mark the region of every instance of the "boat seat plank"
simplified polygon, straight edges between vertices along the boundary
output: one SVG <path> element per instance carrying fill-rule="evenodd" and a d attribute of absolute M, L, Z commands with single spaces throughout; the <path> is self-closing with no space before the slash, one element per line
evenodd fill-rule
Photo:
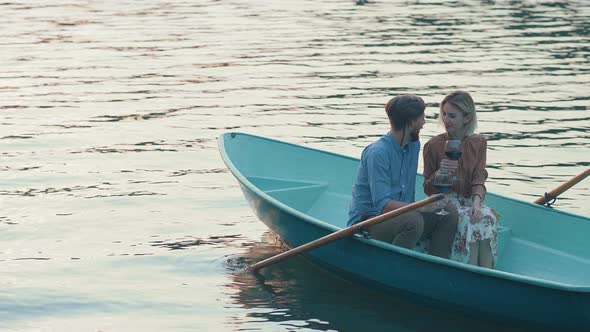
<path fill-rule="evenodd" d="M 549 280 L 572 285 L 583 286 L 587 284 L 587 276 L 590 275 L 590 260 L 586 258 L 568 253 L 546 246 L 517 237 L 513 236 L 506 241 L 504 252 L 498 263 L 497 269 L 500 270 L 517 274 L 525 275 L 545 280 Z M 530 257 L 543 257 L 543 260 L 534 260 Z"/>
<path fill-rule="evenodd" d="M 271 177 L 249 176 L 247 180 L 264 192 L 274 191 L 279 190 L 296 189 L 304 187 L 317 186 L 327 186 L 327 182 L 310 181 L 294 179 L 276 178 Z"/>
<path fill-rule="evenodd" d="M 305 213 L 314 205 L 318 198 L 327 188 L 327 184 L 311 184 L 285 188 L 274 185 L 272 188 L 281 188 L 279 189 L 266 190 L 265 192 L 272 197 L 277 200 L 300 212 Z"/>

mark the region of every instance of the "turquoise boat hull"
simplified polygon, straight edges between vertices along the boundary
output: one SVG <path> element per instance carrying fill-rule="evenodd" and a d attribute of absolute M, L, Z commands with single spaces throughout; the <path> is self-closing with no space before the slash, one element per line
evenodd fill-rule
<path fill-rule="evenodd" d="M 485 202 L 498 210 L 501 216 L 498 245 L 498 263 L 496 269 L 488 269 L 452 261 L 358 236 L 344 238 L 306 253 L 305 256 L 318 265 L 364 283 L 398 293 L 402 292 L 422 300 L 469 313 L 481 314 L 493 319 L 505 319 L 511 323 L 550 328 L 586 331 L 590 330 L 590 248 L 588 241 L 590 222 L 588 218 L 489 193 Z M 242 133 L 227 133 L 219 137 L 219 149 L 224 162 L 237 179 L 248 202 L 260 220 L 293 248 L 345 228 L 351 191 L 359 160 L 353 158 Z M 416 185 L 416 193 L 422 193 L 422 178 L 419 174 Z M 425 198 L 424 194 L 417 194 L 417 199 Z"/>

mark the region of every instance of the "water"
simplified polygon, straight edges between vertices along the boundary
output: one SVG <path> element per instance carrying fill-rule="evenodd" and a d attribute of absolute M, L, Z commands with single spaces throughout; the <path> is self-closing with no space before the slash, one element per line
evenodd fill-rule
<path fill-rule="evenodd" d="M 411 331 L 497 330 L 500 323 L 473 318 L 391 296 L 349 282 L 298 259 L 266 269 L 260 277 L 241 272 L 241 267 L 283 250 L 250 211 L 235 182 L 218 156 L 216 136 L 227 131 L 242 131 L 358 157 L 363 147 L 388 130 L 383 105 L 393 94 L 418 93 L 429 103 L 423 140 L 443 131 L 436 119 L 436 107 L 445 94 L 459 87 L 470 91 L 478 104 L 479 131 L 489 138 L 489 191 L 531 201 L 589 167 L 590 114 L 588 110 L 590 5 L 587 1 L 377 1 L 358 6 L 352 1 L 83 1 L 0 3 L 1 116 L 0 259 L 0 329 L 4 331 L 322 331 L 388 330 Z M 590 216 L 588 179 L 565 193 L 556 205 L 557 209 Z"/>

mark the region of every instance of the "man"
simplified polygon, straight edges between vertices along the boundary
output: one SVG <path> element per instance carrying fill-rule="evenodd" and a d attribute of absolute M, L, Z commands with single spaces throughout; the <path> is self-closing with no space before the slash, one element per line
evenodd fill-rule
<path fill-rule="evenodd" d="M 363 152 L 353 188 L 348 221 L 349 226 L 372 217 L 400 208 L 415 201 L 416 178 L 420 148 L 419 134 L 425 122 L 425 103 L 420 97 L 409 95 L 401 95 L 390 100 L 385 108 L 390 124 L 390 132 L 366 147 Z M 371 227 L 368 230 L 370 237 L 406 248 L 413 249 L 421 238 L 430 238 L 430 253 L 440 257 L 449 258 L 458 220 L 456 209 L 449 204 L 445 207 L 450 213 L 445 216 L 439 216 L 427 209 L 409 212 Z"/>

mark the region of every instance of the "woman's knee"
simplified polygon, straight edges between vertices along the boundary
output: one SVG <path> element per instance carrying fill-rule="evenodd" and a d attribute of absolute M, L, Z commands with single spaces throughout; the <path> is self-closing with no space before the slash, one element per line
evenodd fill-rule
<path fill-rule="evenodd" d="M 448 205 L 444 208 L 450 213 L 444 218 L 444 224 L 448 227 L 452 228 L 456 228 L 458 224 L 459 220 L 459 214 L 457 209 L 454 205 L 450 204 L 446 204 Z"/>
<path fill-rule="evenodd" d="M 484 218 L 489 218 L 493 223 L 497 223 L 499 220 L 499 216 L 497 212 L 493 209 L 487 206 L 482 206 L 481 209 L 482 214 L 486 217 Z"/>

